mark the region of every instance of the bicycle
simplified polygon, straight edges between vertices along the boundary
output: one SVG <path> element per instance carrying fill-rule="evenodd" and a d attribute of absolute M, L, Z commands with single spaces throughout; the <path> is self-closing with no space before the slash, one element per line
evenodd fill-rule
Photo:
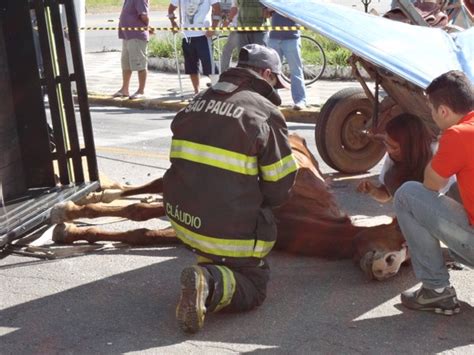
<path fill-rule="evenodd" d="M 306 35 L 301 35 L 301 50 L 303 66 L 304 80 L 305 86 L 309 86 L 318 80 L 322 75 L 325 69 L 327 61 L 325 53 L 321 45 L 313 38 Z M 228 35 L 219 35 L 221 36 L 214 37 L 212 41 L 212 50 L 214 62 L 219 63 L 221 58 L 222 50 L 227 42 Z M 284 57 L 283 59 L 282 65 L 283 73 L 283 78 L 287 83 L 291 83 L 289 66 Z M 238 54 L 235 48 L 232 54 L 230 67 L 237 65 Z"/>

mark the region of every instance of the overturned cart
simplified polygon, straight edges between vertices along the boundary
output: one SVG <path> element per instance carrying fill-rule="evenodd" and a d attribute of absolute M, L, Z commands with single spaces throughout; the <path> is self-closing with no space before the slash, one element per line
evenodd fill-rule
<path fill-rule="evenodd" d="M 424 90 L 434 78 L 445 72 L 455 69 L 463 71 L 474 81 L 474 28 L 449 34 L 443 29 L 411 25 L 360 12 L 347 7 L 311 0 L 304 1 L 292 0 L 261 0 L 265 5 L 303 25 L 307 28 L 327 37 L 354 52 L 350 60 L 355 78 L 361 83 L 362 88 L 348 88 L 334 94 L 324 105 L 319 116 L 315 131 L 316 145 L 323 160 L 334 169 L 347 173 L 357 173 L 366 171 L 374 166 L 384 155 L 384 146 L 369 137 L 368 132 L 380 131 L 389 120 L 399 113 L 406 112 L 421 117 L 436 134 L 437 129 L 432 119 Z M 372 80 L 367 82 L 360 73 L 362 68 L 366 71 Z"/>
<path fill-rule="evenodd" d="M 80 45 L 78 28 L 72 0 L 0 0 L 0 164 L 0 249 L 48 220 L 50 208 L 60 201 L 74 200 L 89 192 L 98 188 L 98 174 Z M 73 96 L 74 86 L 77 93 L 78 107 L 74 105 Z"/>

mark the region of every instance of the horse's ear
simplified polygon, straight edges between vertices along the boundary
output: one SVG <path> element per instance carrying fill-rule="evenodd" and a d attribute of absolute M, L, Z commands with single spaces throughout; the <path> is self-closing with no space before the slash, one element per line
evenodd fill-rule
<path fill-rule="evenodd" d="M 396 215 L 395 218 L 394 216 L 390 225 L 394 226 L 397 231 L 401 233 L 401 231 Z"/>
<path fill-rule="evenodd" d="M 375 279 L 372 268 L 374 260 L 375 252 L 376 251 L 372 250 L 364 254 L 361 258 L 359 262 L 359 265 L 362 270 L 369 280 L 371 280 Z"/>
<path fill-rule="evenodd" d="M 304 138 L 295 133 L 291 133 L 288 137 L 289 137 L 290 146 L 299 150 L 305 151 L 304 147 L 305 148 L 307 149 L 307 147 L 306 142 Z"/>

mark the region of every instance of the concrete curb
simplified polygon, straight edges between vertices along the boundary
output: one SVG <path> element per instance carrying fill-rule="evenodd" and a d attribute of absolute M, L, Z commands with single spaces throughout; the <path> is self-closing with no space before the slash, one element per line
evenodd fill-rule
<path fill-rule="evenodd" d="M 349 66 L 327 65 L 320 79 L 323 80 L 355 80 L 355 79 L 352 73 L 352 68 Z M 148 57 L 148 69 L 153 71 L 171 73 L 176 73 L 176 63 L 174 58 L 152 57 Z M 370 81 L 370 77 L 363 68 L 359 70 L 363 78 Z M 181 72 L 184 72 L 184 63 L 180 62 L 180 68 Z"/>
<path fill-rule="evenodd" d="M 178 111 L 186 106 L 189 102 L 188 100 L 156 99 L 131 100 L 127 98 L 114 98 L 109 95 L 106 95 L 94 93 L 89 93 L 88 99 L 90 104 L 105 106 L 111 106 L 147 110 L 163 110 Z M 315 124 L 319 115 L 320 107 L 313 106 L 307 109 L 299 111 L 295 111 L 290 107 L 280 107 L 280 110 L 283 114 L 288 122 L 303 123 Z"/>

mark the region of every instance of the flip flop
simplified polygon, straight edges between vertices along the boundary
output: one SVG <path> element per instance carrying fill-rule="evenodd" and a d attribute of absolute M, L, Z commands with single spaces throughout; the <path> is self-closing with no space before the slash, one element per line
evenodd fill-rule
<path fill-rule="evenodd" d="M 125 97 L 129 96 L 124 94 L 120 91 L 118 91 L 111 96 L 114 98 Z"/>
<path fill-rule="evenodd" d="M 135 93 L 134 94 L 129 96 L 130 101 L 131 100 L 140 99 L 144 99 L 146 98 L 145 94 Z"/>

